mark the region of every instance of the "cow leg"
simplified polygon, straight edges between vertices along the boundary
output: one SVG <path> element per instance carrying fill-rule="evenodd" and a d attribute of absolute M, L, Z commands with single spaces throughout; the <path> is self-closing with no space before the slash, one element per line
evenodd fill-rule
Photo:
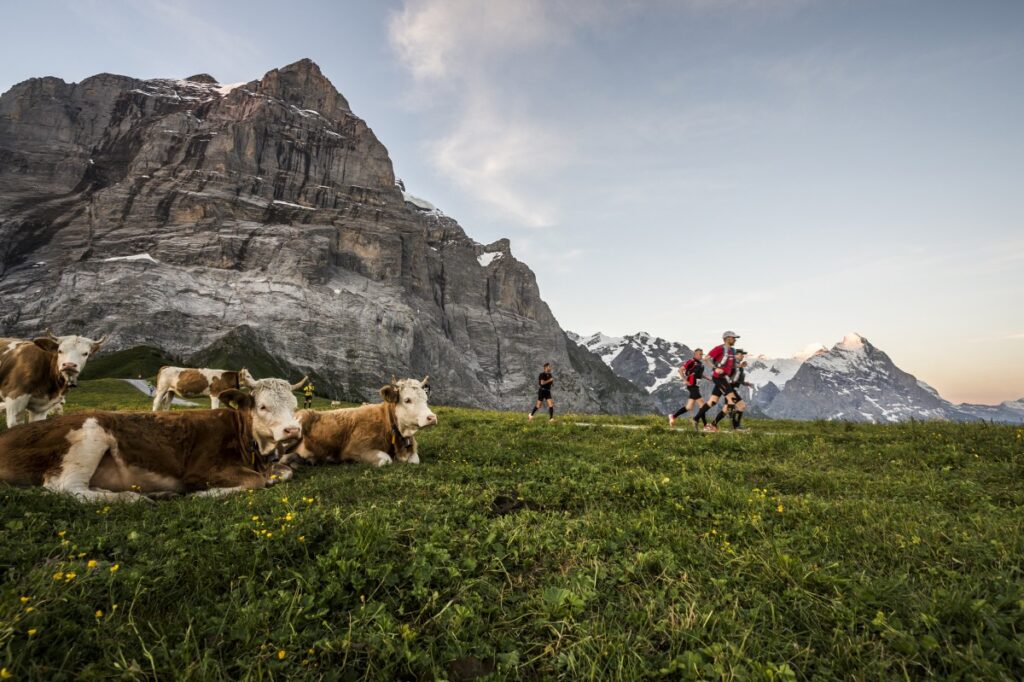
<path fill-rule="evenodd" d="M 208 487 L 192 494 L 199 497 L 220 497 L 244 490 L 265 488 L 268 484 L 268 477 L 244 466 L 239 465 L 222 467 L 209 472 L 204 478 Z"/>
<path fill-rule="evenodd" d="M 393 460 L 391 456 L 384 452 L 379 450 L 369 450 L 356 457 L 360 462 L 379 467 L 392 464 Z"/>
<path fill-rule="evenodd" d="M 219 397 L 214 395 L 210 395 L 211 405 L 211 409 L 218 409 L 221 407 Z"/>
<path fill-rule="evenodd" d="M 165 389 L 159 389 L 159 388 L 155 391 L 153 400 L 152 411 L 159 411 L 163 408 L 163 404 L 164 400 L 167 395 L 168 391 Z"/>
<path fill-rule="evenodd" d="M 13 398 L 6 398 L 4 402 L 6 410 L 6 422 L 7 428 L 11 428 L 19 423 L 19 418 L 28 405 L 30 399 L 30 395 L 24 395 Z"/>
<path fill-rule="evenodd" d="M 116 447 L 116 442 L 98 423 L 95 418 L 89 418 L 83 423 L 81 428 L 68 433 L 67 438 L 71 445 L 62 458 L 60 472 L 44 481 L 44 487 L 54 492 L 71 495 L 87 502 L 148 501 L 143 495 L 129 491 L 117 492 L 89 489 L 89 483 L 101 461 L 108 451 Z"/>

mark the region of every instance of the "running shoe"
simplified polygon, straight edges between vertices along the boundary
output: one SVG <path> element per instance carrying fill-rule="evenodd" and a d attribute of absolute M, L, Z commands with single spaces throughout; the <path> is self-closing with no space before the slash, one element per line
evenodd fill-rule
<path fill-rule="evenodd" d="M 668 418 L 669 426 L 670 428 L 674 427 L 675 419 L 674 415 L 669 415 Z"/>
<path fill-rule="evenodd" d="M 532 414 L 528 414 L 528 421 L 531 422 L 533 421 L 534 417 L 534 415 Z"/>
<path fill-rule="evenodd" d="M 712 424 L 708 424 L 704 426 L 703 431 L 706 432 L 718 432 L 719 429 L 714 425 Z"/>

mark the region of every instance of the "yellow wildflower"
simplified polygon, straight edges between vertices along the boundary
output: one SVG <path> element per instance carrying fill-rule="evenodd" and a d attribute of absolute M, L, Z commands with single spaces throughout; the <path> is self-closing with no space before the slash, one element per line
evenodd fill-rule
<path fill-rule="evenodd" d="M 27 634 L 29 637 L 33 637 L 37 634 L 38 630 L 35 628 L 31 628 L 27 630 Z"/>
<path fill-rule="evenodd" d="M 54 573 L 52 577 L 53 577 L 53 580 L 58 581 L 64 579 L 64 575 L 63 572 L 59 572 Z"/>
<path fill-rule="evenodd" d="M 97 561 L 93 559 L 94 560 L 89 560 L 87 564 L 87 568 L 92 569 L 96 568 L 97 564 Z"/>
<path fill-rule="evenodd" d="M 281 500 L 281 502 L 286 504 L 289 502 L 289 498 L 287 497 L 282 497 Z"/>
<path fill-rule="evenodd" d="M 36 608 L 30 606 L 25 608 L 25 613 L 30 613 L 34 611 L 35 609 Z"/>
<path fill-rule="evenodd" d="M 69 581 L 74 580 L 77 576 L 78 575 L 74 572 L 67 572 L 65 575 L 65 581 Z"/>
<path fill-rule="evenodd" d="M 303 536 L 299 536 L 298 539 L 298 541 L 304 543 L 305 541 L 305 537 Z"/>
<path fill-rule="evenodd" d="M 115 564 L 111 566 L 109 570 L 113 573 L 118 571 L 120 567 L 119 564 Z"/>
<path fill-rule="evenodd" d="M 294 517 L 293 513 L 289 512 L 284 517 L 286 521 L 291 521 L 295 518 Z"/>
<path fill-rule="evenodd" d="M 99 619 L 103 618 L 104 614 L 103 610 L 98 610 L 95 612 L 95 616 L 98 620 Z"/>
<path fill-rule="evenodd" d="M 779 504 L 776 509 L 778 513 L 782 513 L 784 512 L 784 508 L 783 504 Z"/>
<path fill-rule="evenodd" d="M 62 538 L 66 535 L 66 531 L 64 530 L 62 530 L 58 532 L 58 536 Z"/>
<path fill-rule="evenodd" d="M 30 597 L 25 596 L 21 596 L 20 599 L 21 603 L 27 603 L 29 600 L 30 602 Z"/>
<path fill-rule="evenodd" d="M 273 535 L 273 533 L 268 531 L 266 534 L 266 536 L 268 539 L 272 537 Z"/>
<path fill-rule="evenodd" d="M 277 652 L 277 657 L 279 660 L 283 660 L 286 656 L 286 651 L 282 649 Z"/>
<path fill-rule="evenodd" d="M 254 515 L 251 518 L 252 521 L 255 522 L 259 521 L 259 516 Z"/>
<path fill-rule="evenodd" d="M 10 679 L 14 675 L 5 667 L 0 669 L 0 679 Z"/>

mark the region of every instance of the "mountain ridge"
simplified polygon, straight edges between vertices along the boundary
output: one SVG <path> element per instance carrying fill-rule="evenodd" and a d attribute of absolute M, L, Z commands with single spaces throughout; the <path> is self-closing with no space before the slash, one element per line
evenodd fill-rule
<path fill-rule="evenodd" d="M 940 396 L 934 388 L 898 368 L 886 354 L 860 334 L 851 332 L 830 348 L 818 343 L 810 344 L 790 358 L 770 358 L 763 355 L 748 355 L 747 381 L 754 385 L 740 392 L 754 415 L 795 419 L 845 419 L 855 421 L 894 422 L 909 419 L 944 419 L 957 421 L 990 420 L 1018 423 L 1024 420 L 1024 398 L 995 405 L 954 404 Z M 686 400 L 686 391 L 676 372 L 679 365 L 675 358 L 688 359 L 693 354 L 688 346 L 642 332 L 633 335 L 611 336 L 599 332 L 588 335 L 570 334 L 598 355 L 619 375 L 649 392 L 662 412 L 672 411 Z M 629 370 L 618 360 L 625 352 L 630 354 Z M 671 356 L 658 350 L 665 348 L 686 349 Z M 636 369 L 643 365 L 659 370 L 645 372 Z M 709 394 L 711 385 L 704 383 L 702 393 Z"/>

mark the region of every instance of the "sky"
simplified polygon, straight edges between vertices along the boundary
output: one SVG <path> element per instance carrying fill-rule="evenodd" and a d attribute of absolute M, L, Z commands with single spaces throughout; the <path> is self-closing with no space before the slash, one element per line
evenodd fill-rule
<path fill-rule="evenodd" d="M 1024 2 L 1016 0 L 395 0 L 388 2 L 97 0 L 8 2 L 0 26 L 0 92 L 27 78 L 52 74 L 72 82 L 103 71 L 148 78 L 210 73 L 223 83 L 247 81 L 306 56 L 314 60 L 382 140 L 409 191 L 438 205 L 481 244 L 508 236 L 514 255 L 535 270 L 543 297 L 565 329 L 619 335 L 642 331 L 691 345 L 714 345 L 724 329 L 736 329 L 749 352 L 788 357 L 815 341 L 831 345 L 855 330 L 953 402 L 996 402 L 1024 397 Z"/>

